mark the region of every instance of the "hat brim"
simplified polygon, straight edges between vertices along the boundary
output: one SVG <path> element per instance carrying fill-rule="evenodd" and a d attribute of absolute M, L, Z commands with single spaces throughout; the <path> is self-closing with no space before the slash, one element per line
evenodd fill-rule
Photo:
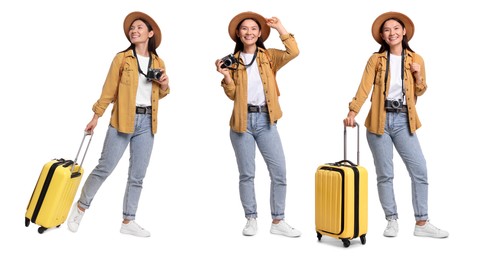
<path fill-rule="evenodd" d="M 151 25 L 153 32 L 154 30 L 155 44 L 157 49 L 159 45 L 160 45 L 162 37 L 160 28 L 159 27 L 157 23 L 148 15 L 142 12 L 141 12 L 135 11 L 137 12 L 132 12 L 126 16 L 123 23 L 123 27 L 125 35 L 130 42 L 131 42 L 129 36 L 129 30 L 132 24 L 135 20 L 140 19 L 145 21 Z"/>
<path fill-rule="evenodd" d="M 415 28 L 413 23 L 411 19 L 407 16 L 406 15 L 399 12 L 387 12 L 382 14 L 376 18 L 372 25 L 372 35 L 375 40 L 382 45 L 383 41 L 383 40 L 380 34 L 380 29 L 384 22 L 389 19 L 394 18 L 399 20 L 402 21 L 405 27 L 407 40 L 408 42 L 413 37 Z"/>
<path fill-rule="evenodd" d="M 229 34 L 233 41 L 237 42 L 237 32 L 236 34 L 238 24 L 242 21 L 249 18 L 249 19 L 253 19 L 257 21 L 260 25 L 261 33 L 261 39 L 263 42 L 269 37 L 270 31 L 270 27 L 268 26 L 265 18 L 259 14 L 254 12 L 242 12 L 234 17 L 230 22 L 228 28 L 228 30 Z"/>

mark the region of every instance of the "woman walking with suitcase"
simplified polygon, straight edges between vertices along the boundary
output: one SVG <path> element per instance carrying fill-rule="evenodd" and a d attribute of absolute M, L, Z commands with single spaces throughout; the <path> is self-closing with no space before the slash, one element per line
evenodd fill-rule
<path fill-rule="evenodd" d="M 161 31 L 156 22 L 147 14 L 140 12 L 132 12 L 126 16 L 123 23 L 125 35 L 131 44 L 127 49 L 117 54 L 112 63 L 102 90 L 101 96 L 93 106 L 94 116 L 85 128 L 86 132 L 93 132 L 99 119 L 104 113 L 108 106 L 113 103 L 112 113 L 99 163 L 89 175 L 81 191 L 81 196 L 75 204 L 68 220 L 68 227 L 73 232 L 77 232 L 84 213 L 89 207 L 97 192 L 105 180 L 114 170 L 126 149 L 130 144 L 130 163 L 123 204 L 121 233 L 142 237 L 149 237 L 151 233 L 135 222 L 135 218 L 144 179 L 149 162 L 157 129 L 158 101 L 169 93 L 169 79 L 165 73 L 163 60 L 159 57 L 156 51 L 161 42 Z"/>
<path fill-rule="evenodd" d="M 449 233 L 436 227 L 429 222 L 428 213 L 428 186 L 426 162 L 415 131 L 421 126 L 416 109 L 416 97 L 423 95 L 427 88 L 425 70 L 423 58 L 409 47 L 409 42 L 414 33 L 414 25 L 410 18 L 400 12 L 386 12 L 376 18 L 372 26 L 372 34 L 374 38 L 381 46 L 378 52 L 372 54 L 367 63 L 359 87 L 355 96 L 349 104 L 349 112 L 344 121 L 345 126 L 355 126 L 355 118 L 372 89 L 371 102 L 371 107 L 365 121 L 367 140 L 373 156 L 377 177 L 378 195 L 388 223 L 383 236 L 394 237 L 398 235 L 398 215 L 393 186 L 394 171 L 393 164 L 393 146 L 397 150 L 409 173 L 412 184 L 412 199 L 414 214 L 416 222 L 413 235 L 440 238 L 448 237 Z"/>

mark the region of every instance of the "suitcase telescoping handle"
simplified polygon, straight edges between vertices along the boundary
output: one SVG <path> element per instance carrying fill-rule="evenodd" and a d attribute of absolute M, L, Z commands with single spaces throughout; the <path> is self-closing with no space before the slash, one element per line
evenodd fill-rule
<path fill-rule="evenodd" d="M 344 126 L 344 160 L 341 162 L 347 162 L 351 164 L 351 165 L 354 164 L 347 160 L 347 126 Z M 359 162 L 360 152 L 360 147 L 359 143 L 360 137 L 360 128 L 358 123 L 356 122 L 355 121 L 355 126 L 357 129 L 357 165 L 359 165 L 360 161 Z"/>
<path fill-rule="evenodd" d="M 78 169 L 82 169 L 83 162 L 85 158 L 87 152 L 91 141 L 92 139 L 93 133 L 91 133 L 86 131 L 85 130 L 84 135 L 79 148 L 75 159 L 73 162 L 72 169 L 71 167 L 71 172 L 73 172 L 74 168 L 77 163 L 78 158 L 82 148 L 85 140 L 87 136 L 91 136 L 90 137 L 88 140 L 85 151 L 83 155 L 82 160 L 80 164 L 80 168 Z"/>

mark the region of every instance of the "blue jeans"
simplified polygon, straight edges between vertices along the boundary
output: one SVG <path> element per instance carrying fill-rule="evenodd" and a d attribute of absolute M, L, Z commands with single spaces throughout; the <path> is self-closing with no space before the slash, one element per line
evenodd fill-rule
<path fill-rule="evenodd" d="M 235 153 L 239 171 L 239 187 L 240 197 L 246 218 L 257 218 L 257 203 L 255 197 L 254 181 L 255 175 L 255 149 L 257 145 L 267 166 L 269 173 L 271 182 L 270 197 L 270 203 L 272 219 L 284 219 L 286 192 L 286 173 L 285 158 L 282 145 L 276 124 L 270 125 L 269 116 L 267 113 L 248 113 L 248 118 L 247 129 L 245 133 L 238 133 L 231 130 L 230 137 Z"/>
<path fill-rule="evenodd" d="M 379 198 L 387 220 L 398 219 L 398 215 L 393 186 L 394 171 L 393 162 L 393 147 L 395 147 L 405 165 L 411 179 L 412 197 L 412 202 L 414 214 L 416 220 L 428 220 L 428 186 L 426 162 L 416 134 L 411 134 L 406 113 L 388 112 L 386 115 L 386 122 L 383 135 L 377 135 L 367 131 L 367 140 L 373 156 L 377 177 L 377 185 Z"/>
<path fill-rule="evenodd" d="M 101 155 L 98 164 L 89 175 L 83 187 L 79 201 L 79 205 L 83 208 L 88 209 L 96 193 L 106 179 L 114 170 L 129 144 L 130 144 L 130 156 L 128 172 L 128 178 L 125 190 L 123 205 L 123 219 L 134 220 L 138 206 L 139 199 L 141 194 L 143 181 L 149 162 L 153 147 L 154 139 L 151 127 L 151 114 L 137 114 L 135 118 L 135 129 L 134 133 L 130 134 L 121 133 L 111 126 L 108 127 Z"/>

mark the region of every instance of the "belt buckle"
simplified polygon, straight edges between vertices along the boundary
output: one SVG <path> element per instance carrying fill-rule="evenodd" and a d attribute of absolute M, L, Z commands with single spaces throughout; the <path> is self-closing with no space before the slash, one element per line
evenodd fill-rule
<path fill-rule="evenodd" d="M 147 108 L 143 107 L 137 107 L 136 112 L 136 113 L 141 114 L 145 114 L 147 112 Z"/>

